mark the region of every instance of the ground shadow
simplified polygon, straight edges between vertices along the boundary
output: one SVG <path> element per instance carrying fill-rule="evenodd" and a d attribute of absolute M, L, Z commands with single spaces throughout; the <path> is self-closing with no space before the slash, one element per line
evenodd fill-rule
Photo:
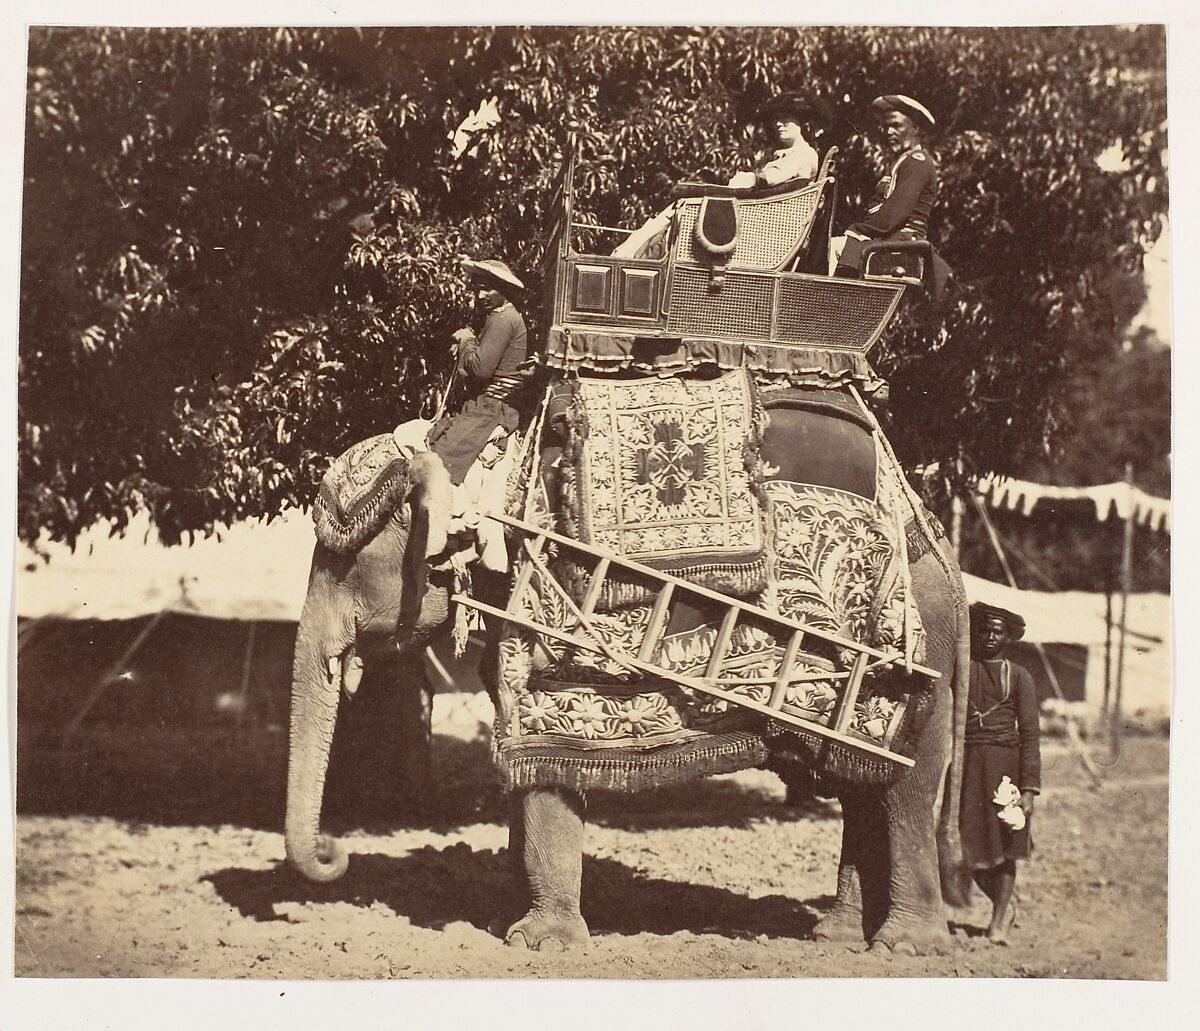
<path fill-rule="evenodd" d="M 628 795 L 606 792 L 596 792 L 588 796 L 587 822 L 611 828 L 636 831 L 691 827 L 724 827 L 744 829 L 764 820 L 785 823 L 800 820 L 823 820 L 840 819 L 840 805 L 834 800 L 812 798 L 793 803 L 786 802 L 781 791 L 771 791 L 722 777 L 716 777 Z"/>
<path fill-rule="evenodd" d="M 281 832 L 286 798 L 287 736 L 283 730 L 251 725 L 176 727 L 160 725 L 123 726 L 104 723 L 83 728 L 71 741 L 64 741 L 60 726 L 24 722 L 18 736 L 17 812 L 24 815 L 98 816 L 161 826 L 234 826 Z M 336 835 L 356 829 L 379 834 L 402 828 L 448 831 L 474 823 L 508 823 L 508 804 L 497 781 L 486 737 L 471 739 L 435 734 L 433 740 L 433 774 L 428 791 L 401 798 L 371 782 L 338 783 L 331 776 L 323 809 L 323 824 Z M 720 776 L 631 795 L 597 791 L 588 796 L 588 821 L 618 829 L 649 830 L 665 827 L 725 826 L 743 828 L 763 820 L 836 819 L 837 804 L 813 798 L 798 805 L 785 804 L 779 783 L 767 774 L 751 785 Z"/>
<path fill-rule="evenodd" d="M 986 927 L 973 924 L 967 924 L 960 921 L 951 920 L 947 923 L 952 934 L 959 935 L 965 938 L 981 938 L 986 936 L 987 931 Z"/>
<path fill-rule="evenodd" d="M 185 730 L 158 726 L 115 727 L 107 724 L 86 728 L 67 743 L 56 726 L 22 725 L 18 739 L 17 812 L 23 815 L 98 816 L 161 826 L 237 826 L 257 830 L 282 831 L 286 797 L 287 733 L 256 727 L 198 727 Z M 507 822 L 507 808 L 491 770 L 487 742 L 435 735 L 433 745 L 434 774 L 430 790 L 418 797 L 397 798 L 366 783 L 327 785 L 322 823 L 336 834 L 359 829 L 375 833 L 406 827 L 445 830 L 473 822 Z"/>
<path fill-rule="evenodd" d="M 366 908 L 379 903 L 418 926 L 437 930 L 460 920 L 486 930 L 499 918 L 520 916 L 510 911 L 514 894 L 507 851 L 475 851 L 463 842 L 441 849 L 427 846 L 399 858 L 377 853 L 352 855 L 346 876 L 330 885 L 308 882 L 282 863 L 270 870 L 224 869 L 206 877 L 223 900 L 246 918 L 260 921 L 288 919 L 287 903 L 342 902 Z M 680 931 L 719 934 L 734 938 L 773 937 L 808 939 L 819 916 L 833 904 L 831 895 L 804 902 L 778 895 L 752 899 L 725 889 L 646 877 L 612 859 L 584 857 L 582 911 L 594 934 L 672 934 Z"/>

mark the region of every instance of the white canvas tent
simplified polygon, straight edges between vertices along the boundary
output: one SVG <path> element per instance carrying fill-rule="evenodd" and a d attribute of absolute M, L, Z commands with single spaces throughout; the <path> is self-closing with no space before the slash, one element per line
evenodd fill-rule
<path fill-rule="evenodd" d="M 1031 644 L 1078 646 L 1086 650 L 1085 701 L 1089 709 L 1099 710 L 1104 697 L 1106 648 L 1106 601 L 1104 595 L 1084 592 L 1042 592 L 1017 589 L 967 574 L 963 576 L 969 600 L 982 601 L 1020 613 L 1026 621 L 1025 641 Z M 1126 713 L 1153 718 L 1168 717 L 1171 707 L 1172 681 L 1170 596 L 1159 593 L 1130 594 L 1122 707 Z M 1111 628 L 1110 682 L 1115 682 L 1117 627 Z M 1119 610 L 1120 598 L 1113 598 L 1114 609 Z"/>
<path fill-rule="evenodd" d="M 82 533 L 73 552 L 65 545 L 42 541 L 40 546 L 51 558 L 47 564 L 25 544 L 17 547 L 17 616 L 32 619 L 47 616 L 81 619 L 127 619 L 171 609 L 223 619 L 298 620 L 303 602 L 314 538 L 310 516 L 294 510 L 272 522 L 246 521 L 185 546 L 164 547 L 145 513 L 137 515 L 122 537 L 110 536 L 108 526 L 98 525 Z"/>
<path fill-rule="evenodd" d="M 57 623 L 51 648 L 75 647 L 77 662 L 52 667 L 42 654 L 25 682 L 18 665 L 19 689 L 66 691 L 68 680 L 96 679 L 107 670 L 125 685 L 105 696 L 114 707 L 140 678 L 138 668 L 147 666 L 160 681 L 164 664 L 176 672 L 171 685 L 212 697 L 187 700 L 193 710 L 202 714 L 217 706 L 243 707 L 274 723 L 285 719 L 291 667 L 291 643 L 304 600 L 314 539 L 311 515 L 294 509 L 272 521 L 247 521 L 182 546 L 164 546 L 145 513 L 135 518 L 122 536 L 110 536 L 108 525 L 92 527 L 80 536 L 75 549 L 43 540 L 39 547 L 51 557 L 48 563 L 26 545 L 16 547 L 16 615 L 27 623 Z M 465 718 L 472 728 L 491 719 L 490 706 L 476 672 L 478 657 L 473 647 L 458 660 L 445 640 L 427 658 L 430 678 L 436 690 L 465 692 L 471 697 L 455 703 L 435 698 L 434 722 Z M 63 622 L 132 621 L 111 634 L 98 633 L 93 624 L 84 636 L 67 634 Z M 131 673 L 110 669 L 132 642 L 127 661 Z M 41 713 L 56 707 L 48 698 L 31 706 Z M 164 611 L 171 616 L 153 628 L 148 625 Z M 75 682 L 72 693 L 81 698 L 86 685 Z"/>
<path fill-rule="evenodd" d="M 311 519 L 306 512 L 292 511 L 270 522 L 245 522 L 187 546 L 163 547 L 145 515 L 137 518 L 123 537 L 109 537 L 107 527 L 95 527 L 82 535 L 74 552 L 62 545 L 43 544 L 51 559 L 47 565 L 27 546 L 17 549 L 17 612 L 22 618 L 128 619 L 155 614 L 165 609 L 220 619 L 297 621 L 306 588 L 313 538 Z M 1086 649 L 1085 703 L 1098 710 L 1104 693 L 1106 624 L 1104 595 L 1079 592 L 1043 592 L 1020 590 L 969 575 L 965 579 L 968 596 L 1020 612 L 1027 621 L 1026 642 L 1075 646 Z M 1170 598 L 1163 594 L 1130 595 L 1123 706 L 1129 714 L 1168 715 L 1171 699 Z"/>

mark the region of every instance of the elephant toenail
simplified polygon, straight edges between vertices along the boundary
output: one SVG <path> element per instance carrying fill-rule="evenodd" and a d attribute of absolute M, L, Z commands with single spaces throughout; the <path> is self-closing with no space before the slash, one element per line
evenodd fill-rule
<path fill-rule="evenodd" d="M 559 953 L 565 950 L 565 944 L 559 939 L 555 937 L 546 937 L 538 944 L 538 951 L 548 953 Z"/>
<path fill-rule="evenodd" d="M 892 948 L 892 952 L 898 955 L 913 956 L 917 956 L 917 949 L 913 943 L 906 941 L 899 941 Z"/>
<path fill-rule="evenodd" d="M 516 931 L 509 934 L 505 940 L 505 944 L 511 947 L 521 949 L 529 949 L 530 946 L 522 931 Z"/>
<path fill-rule="evenodd" d="M 870 943 L 869 951 L 875 953 L 891 953 L 891 947 L 885 941 L 877 940 Z"/>

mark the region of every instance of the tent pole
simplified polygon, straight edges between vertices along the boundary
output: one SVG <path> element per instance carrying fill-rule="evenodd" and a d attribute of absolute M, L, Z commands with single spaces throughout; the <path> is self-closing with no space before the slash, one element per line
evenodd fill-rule
<path fill-rule="evenodd" d="M 956 561 L 961 562 L 962 533 L 965 508 L 962 492 L 962 481 L 963 465 L 962 450 L 960 446 L 956 466 L 958 481 L 951 487 L 951 516 L 950 541 Z"/>
<path fill-rule="evenodd" d="M 27 621 L 24 625 L 18 626 L 16 633 L 16 645 L 18 655 L 26 649 L 35 637 L 39 636 L 41 629 L 49 618 L 48 614 Z"/>
<path fill-rule="evenodd" d="M 1121 615 L 1118 633 L 1117 666 L 1115 688 L 1110 719 L 1110 745 L 1113 761 L 1120 755 L 1123 714 L 1122 705 L 1128 613 L 1128 601 L 1131 590 L 1134 537 L 1134 491 L 1132 463 L 1125 463 L 1125 479 L 1128 490 L 1128 505 L 1124 525 L 1121 565 Z"/>
<path fill-rule="evenodd" d="M 256 621 L 252 620 L 249 623 L 246 648 L 243 661 L 238 707 L 236 717 L 236 721 L 239 726 L 243 723 L 245 712 L 247 707 L 253 661 L 256 629 Z"/>
<path fill-rule="evenodd" d="M 167 608 L 156 613 L 116 662 L 97 680 L 88 696 L 68 725 L 63 734 L 63 743 L 69 743 L 75 736 L 89 713 L 111 683 L 117 678 L 159 623 L 168 613 Z"/>
<path fill-rule="evenodd" d="M 1104 649 L 1105 665 L 1104 672 L 1103 695 L 1101 710 L 1102 718 L 1107 722 L 1109 714 L 1111 696 L 1113 651 L 1112 644 L 1113 616 L 1113 593 L 1111 589 L 1111 580 L 1105 586 L 1105 607 L 1106 629 Z"/>
<path fill-rule="evenodd" d="M 961 495 L 955 493 L 952 498 L 951 507 L 950 541 L 957 562 L 961 560 L 961 555 L 963 520 L 965 506 Z"/>

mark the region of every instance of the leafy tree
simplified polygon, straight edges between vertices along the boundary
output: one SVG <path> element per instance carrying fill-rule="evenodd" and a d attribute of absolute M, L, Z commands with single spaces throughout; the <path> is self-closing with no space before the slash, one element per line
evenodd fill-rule
<path fill-rule="evenodd" d="M 1171 496 L 1170 351 L 1145 327 L 1130 337 L 1112 361 L 1073 369 L 1066 386 L 1066 407 L 1070 417 L 1055 455 L 1029 466 L 1021 475 L 1039 482 L 1078 486 L 1123 481 L 1127 462 L 1133 466 L 1135 485 L 1153 495 Z M 1001 536 L 1021 586 L 1035 589 L 1116 590 L 1119 573 L 1123 530 L 1119 518 L 1097 523 L 1094 505 L 1086 500 L 1038 503 L 1031 515 L 992 510 L 990 516 Z M 1170 534 L 1141 527 L 1134 536 L 1133 589 L 1170 591 Z M 1005 577 L 985 528 L 969 507 L 964 524 L 962 562 L 964 569 L 995 581 Z"/>
<path fill-rule="evenodd" d="M 941 311 L 913 305 L 872 357 L 891 382 L 890 433 L 905 461 L 952 465 L 961 448 L 970 468 L 1015 472 L 1057 438 L 1071 370 L 1111 361 L 1132 311 L 1108 283 L 1135 278 L 1166 205 L 1164 39 L 1162 29 L 649 28 L 168 30 L 72 28 L 34 31 L 30 39 L 20 353 L 20 535 L 30 541 L 42 530 L 68 541 L 93 520 L 148 507 L 167 537 L 309 501 L 332 453 L 429 405 L 448 371 L 447 334 L 470 316 L 456 258 L 500 254 L 535 286 L 552 185 L 568 145 L 578 153 L 581 212 L 603 224 L 637 221 L 663 202 L 666 184 L 705 166 L 726 174 L 746 160 L 755 144 L 742 127 L 767 97 L 779 90 L 807 91 L 834 112 L 820 145 L 839 144 L 843 225 L 858 215 L 883 162 L 876 141 L 861 135 L 875 93 L 901 91 L 922 98 L 938 115 L 942 190 L 932 231 L 961 280 L 956 302 Z M 504 120 L 473 158 L 452 162 L 446 134 L 484 98 L 496 96 Z M 1126 159 L 1120 171 L 1103 171 L 1096 159 L 1116 143 Z"/>

